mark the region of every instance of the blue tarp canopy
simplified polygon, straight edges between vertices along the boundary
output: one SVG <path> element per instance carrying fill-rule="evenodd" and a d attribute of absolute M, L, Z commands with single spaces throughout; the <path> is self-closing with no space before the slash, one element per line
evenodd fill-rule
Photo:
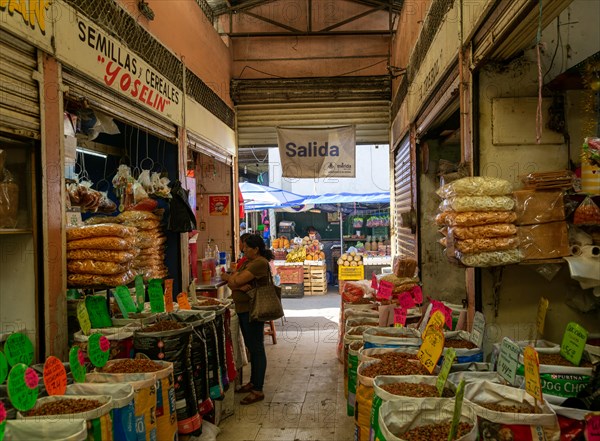
<path fill-rule="evenodd" d="M 299 195 L 280 189 L 248 182 L 240 182 L 239 186 L 244 202 L 244 209 L 247 211 L 259 211 L 269 209 L 275 209 L 297 205 L 301 205 L 305 196 Z"/>
<path fill-rule="evenodd" d="M 330 194 L 307 196 L 299 203 L 304 205 L 309 204 L 322 204 L 355 203 L 366 204 L 364 203 L 375 204 L 390 204 L 390 192 L 379 192 L 377 193 L 362 194 L 344 193 Z"/>

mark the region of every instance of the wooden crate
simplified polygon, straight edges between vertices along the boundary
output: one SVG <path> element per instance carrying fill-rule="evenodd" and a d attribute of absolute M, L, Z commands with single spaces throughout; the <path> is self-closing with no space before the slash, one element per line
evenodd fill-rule
<path fill-rule="evenodd" d="M 313 284 L 309 286 L 311 287 L 306 287 L 306 284 L 304 291 L 305 295 L 323 295 L 327 293 L 328 289 L 327 283 L 323 283 L 325 284 Z"/>
<path fill-rule="evenodd" d="M 302 265 L 295 265 L 293 266 L 277 266 L 277 272 L 280 277 L 280 284 L 303 284 L 304 270 Z"/>
<path fill-rule="evenodd" d="M 300 298 L 304 296 L 305 292 L 305 287 L 301 284 L 281 284 L 280 287 L 282 291 L 282 298 Z"/>

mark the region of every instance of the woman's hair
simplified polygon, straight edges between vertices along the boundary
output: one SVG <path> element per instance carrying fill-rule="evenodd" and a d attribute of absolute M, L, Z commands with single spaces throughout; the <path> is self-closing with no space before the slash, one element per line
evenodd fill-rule
<path fill-rule="evenodd" d="M 274 260 L 274 255 L 271 250 L 266 248 L 263 238 L 259 235 L 254 234 L 250 234 L 244 241 L 247 246 L 251 248 L 258 248 L 260 255 L 269 261 Z"/>
<path fill-rule="evenodd" d="M 245 242 L 248 237 L 252 235 L 252 233 L 244 233 L 240 236 L 240 240 L 242 243 L 246 243 Z"/>

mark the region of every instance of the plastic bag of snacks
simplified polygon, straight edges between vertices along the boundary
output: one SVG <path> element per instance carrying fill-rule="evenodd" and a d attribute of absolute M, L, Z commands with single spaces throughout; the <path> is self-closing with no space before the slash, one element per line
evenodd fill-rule
<path fill-rule="evenodd" d="M 513 189 L 512 184 L 508 181 L 499 178 L 480 176 L 467 177 L 453 181 L 441 187 L 437 190 L 437 194 L 443 198 L 447 198 L 457 196 L 499 196 L 511 193 Z"/>
<path fill-rule="evenodd" d="M 574 215 L 573 220 L 573 224 L 578 225 L 600 225 L 600 207 L 594 203 L 591 197 L 587 196 L 576 209 Z"/>

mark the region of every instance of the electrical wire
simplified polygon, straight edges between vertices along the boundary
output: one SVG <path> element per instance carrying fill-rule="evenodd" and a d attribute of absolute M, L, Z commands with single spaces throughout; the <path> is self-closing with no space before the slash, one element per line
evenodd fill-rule
<path fill-rule="evenodd" d="M 544 80 L 551 70 L 553 66 L 558 50 L 558 49 L 561 45 L 562 37 L 561 39 L 560 24 L 560 17 L 557 17 L 557 42 L 549 67 L 545 73 L 543 79 L 544 77 Z"/>
<path fill-rule="evenodd" d="M 350 71 L 335 75 L 329 78 L 333 78 L 342 77 L 354 73 L 370 68 L 382 63 L 387 63 L 387 60 L 384 59 L 370 65 L 366 66 Z M 266 72 L 255 68 L 248 65 L 246 65 L 239 74 L 238 78 L 242 79 L 241 78 L 244 72 L 247 68 L 262 74 L 277 78 L 286 79 L 286 77 L 284 77 Z"/>

